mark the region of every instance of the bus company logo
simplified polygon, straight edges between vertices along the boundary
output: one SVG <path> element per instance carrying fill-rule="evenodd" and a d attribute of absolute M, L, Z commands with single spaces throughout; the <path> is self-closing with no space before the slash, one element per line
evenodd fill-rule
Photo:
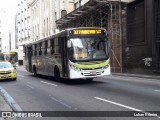
<path fill-rule="evenodd" d="M 12 116 L 12 112 L 2 112 L 2 118 L 11 118 Z"/>

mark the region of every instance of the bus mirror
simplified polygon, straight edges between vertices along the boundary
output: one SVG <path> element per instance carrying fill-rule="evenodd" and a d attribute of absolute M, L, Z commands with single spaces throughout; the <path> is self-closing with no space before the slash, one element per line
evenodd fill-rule
<path fill-rule="evenodd" d="M 13 65 L 13 66 L 15 70 L 17 66 L 15 65 Z"/>
<path fill-rule="evenodd" d="M 71 42 L 72 41 L 68 40 L 67 45 L 68 48 L 72 47 L 71 46 Z"/>

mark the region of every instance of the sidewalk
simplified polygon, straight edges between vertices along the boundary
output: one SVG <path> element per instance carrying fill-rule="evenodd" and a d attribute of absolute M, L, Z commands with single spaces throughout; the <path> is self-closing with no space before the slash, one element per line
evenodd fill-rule
<path fill-rule="evenodd" d="M 143 78 L 150 79 L 155 79 L 160 80 L 160 76 L 152 75 L 145 75 L 137 74 L 133 74 L 119 73 L 112 73 L 111 77 L 112 76 L 118 76 L 131 77 Z"/>
<path fill-rule="evenodd" d="M 3 111 L 9 111 L 9 112 L 14 110 L 11 109 L 11 108 L 8 104 L 4 99 L 0 93 L 0 114 L 1 114 L 1 112 L 3 112 Z M 6 119 L 3 118 L 2 117 L 0 117 L 0 120 L 13 120 L 13 119 L 8 119 L 7 117 Z M 1 115 L 0 115 L 1 116 Z"/>

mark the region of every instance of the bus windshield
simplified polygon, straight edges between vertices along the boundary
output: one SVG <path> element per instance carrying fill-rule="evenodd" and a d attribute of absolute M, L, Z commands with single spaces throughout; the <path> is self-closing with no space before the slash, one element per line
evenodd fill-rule
<path fill-rule="evenodd" d="M 13 66 L 14 65 L 18 64 L 18 56 L 17 52 L 1 52 L 0 55 L 0 61 L 10 62 Z"/>
<path fill-rule="evenodd" d="M 108 52 L 106 48 L 107 47 L 105 41 L 106 38 L 97 37 L 95 38 L 71 38 L 70 40 L 72 44 L 70 48 L 69 49 L 69 58 L 72 62 L 72 60 L 77 61 L 85 61 L 100 60 L 104 60 L 108 58 Z"/>

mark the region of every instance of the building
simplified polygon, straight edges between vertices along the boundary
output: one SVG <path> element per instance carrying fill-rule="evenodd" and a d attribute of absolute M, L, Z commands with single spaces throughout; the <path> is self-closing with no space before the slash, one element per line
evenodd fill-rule
<path fill-rule="evenodd" d="M 160 1 L 158 0 L 136 0 L 132 2 L 128 4 L 127 3 L 127 7 L 128 13 L 126 23 L 127 28 L 126 35 L 128 36 L 123 36 L 123 48 L 122 52 L 123 56 L 123 72 L 127 73 L 140 74 L 159 74 L 160 72 Z"/>
<path fill-rule="evenodd" d="M 160 2 L 157 0 L 146 0 L 148 1 L 142 0 L 74 0 L 74 10 L 57 20 L 56 23 L 57 27 L 61 30 L 72 27 L 83 27 L 87 26 L 92 27 L 102 27 L 108 29 L 108 38 L 110 42 L 110 55 L 111 69 L 112 73 L 120 73 L 143 74 L 155 74 L 160 72 L 160 36 L 159 26 L 160 24 L 160 12 L 159 14 Z"/>
<path fill-rule="evenodd" d="M 73 10 L 74 9 L 73 2 L 72 0 L 32 0 L 28 3 L 31 14 L 31 25 L 30 29 L 31 33 L 31 39 L 32 41 L 36 41 L 44 38 L 54 34 L 58 32 L 59 30 L 57 28 L 55 21 Z"/>
<path fill-rule="evenodd" d="M 31 34 L 31 39 L 32 41 L 36 41 L 51 35 L 55 33 L 56 26 L 55 25 L 55 10 L 53 6 L 55 6 L 55 4 L 54 0 L 32 0 L 28 3 L 29 5 L 29 6 L 31 13 L 31 30 L 30 28 Z"/>
<path fill-rule="evenodd" d="M 55 0 L 55 20 L 57 20 L 69 13 L 74 10 L 74 0 Z"/>
<path fill-rule="evenodd" d="M 56 33 L 56 29 L 61 30 L 68 28 L 79 27 L 102 27 L 107 29 L 108 33 L 108 37 L 110 44 L 110 57 L 111 69 L 112 73 L 120 73 L 143 74 L 159 74 L 160 70 L 160 40 L 159 21 L 160 15 L 159 11 L 160 2 L 157 0 L 121 0 L 32 0 L 29 5 L 31 12 L 31 35 L 32 41 L 36 41 Z"/>
<path fill-rule="evenodd" d="M 29 0 L 19 0 L 18 7 L 18 14 L 17 18 L 18 28 L 18 44 L 21 45 L 25 44 L 26 43 L 31 42 L 31 38 L 30 23 L 30 12 L 28 8 L 28 4 Z"/>
<path fill-rule="evenodd" d="M 0 11 L 0 51 L 3 52 L 9 51 L 9 28 L 10 24 L 8 22 L 8 18 L 9 20 L 8 15 L 8 13 L 6 9 L 5 8 L 1 8 Z M 4 17 L 5 16 L 7 17 Z"/>
<path fill-rule="evenodd" d="M 23 46 L 24 44 L 32 42 L 31 39 L 30 20 L 30 13 L 28 5 L 28 2 L 31 0 L 19 0 L 18 4 L 18 8 L 17 12 L 18 12 L 16 16 L 15 17 L 15 28 L 14 26 L 15 32 L 14 37 L 16 38 L 15 41 L 16 41 L 15 43 L 15 47 L 18 48 L 17 50 L 19 58 L 19 64 L 22 65 L 23 63 Z"/>

